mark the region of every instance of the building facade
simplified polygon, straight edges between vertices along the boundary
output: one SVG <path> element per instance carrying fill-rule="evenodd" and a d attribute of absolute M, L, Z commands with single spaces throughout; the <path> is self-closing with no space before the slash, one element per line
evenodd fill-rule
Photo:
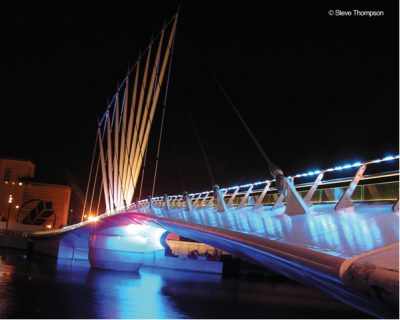
<path fill-rule="evenodd" d="M 9 215 L 9 222 L 37 225 L 41 225 L 49 227 L 61 227 L 67 225 L 69 205 L 70 204 L 71 190 L 67 182 L 64 182 L 34 178 L 35 165 L 30 160 L 0 157 L 0 219 L 5 220 Z M 12 202 L 9 201 L 11 195 Z"/>

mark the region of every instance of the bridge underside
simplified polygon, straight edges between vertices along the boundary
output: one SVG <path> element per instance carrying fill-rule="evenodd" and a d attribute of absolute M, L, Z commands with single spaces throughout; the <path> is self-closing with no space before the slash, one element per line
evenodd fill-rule
<path fill-rule="evenodd" d="M 265 207 L 255 210 L 248 208 L 231 208 L 225 212 L 218 212 L 215 208 L 186 210 L 182 207 L 165 210 L 158 208 L 135 210 L 110 216 L 69 231 L 52 235 L 51 239 L 58 238 L 67 246 L 76 247 L 79 242 L 89 244 L 89 234 L 95 237 L 106 236 L 108 230 L 124 229 L 128 226 L 149 226 L 172 232 L 215 247 L 254 263 L 308 286 L 326 293 L 338 299 L 376 316 L 388 318 L 398 314 L 398 212 L 392 212 L 390 204 L 369 204 L 350 207 L 337 212 L 333 209 L 333 205 L 316 205 L 310 208 L 310 213 L 293 216 L 284 215 L 284 208 L 273 210 Z M 396 265 L 397 258 L 397 269 L 384 275 L 386 283 L 385 287 L 380 289 L 365 283 L 364 279 L 358 279 L 358 286 L 348 275 L 354 263 L 365 257 L 379 257 L 386 252 L 391 252 L 389 259 Z M 372 272 L 359 276 L 368 279 Z M 386 269 L 376 267 L 380 273 Z M 144 252 L 144 249 L 133 249 L 137 251 Z"/>

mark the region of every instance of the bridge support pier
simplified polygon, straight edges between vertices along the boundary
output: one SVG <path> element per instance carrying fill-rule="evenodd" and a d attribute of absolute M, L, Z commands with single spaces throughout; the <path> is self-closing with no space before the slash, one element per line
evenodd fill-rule
<path fill-rule="evenodd" d="M 119 227 L 102 230 L 98 233 L 90 235 L 89 244 L 89 261 L 92 268 L 104 269 L 118 271 L 138 272 L 144 262 L 147 253 L 159 250 L 164 249 L 160 242 L 160 236 L 165 230 L 148 226 L 138 225 L 130 225 L 124 228 Z"/>
<path fill-rule="evenodd" d="M 144 237 L 139 236 L 125 237 L 102 235 L 91 235 L 89 243 L 89 261 L 92 268 L 106 269 L 108 270 L 137 272 L 143 264 L 146 247 L 147 239 Z M 122 250 L 125 248 L 129 250 L 129 251 Z M 117 249 L 118 246 L 120 250 Z"/>

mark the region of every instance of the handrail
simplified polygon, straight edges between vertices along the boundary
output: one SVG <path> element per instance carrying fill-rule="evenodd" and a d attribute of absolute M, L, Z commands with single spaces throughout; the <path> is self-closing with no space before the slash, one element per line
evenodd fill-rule
<path fill-rule="evenodd" d="M 360 180 L 365 180 L 382 178 L 394 176 L 399 175 L 399 170 L 392 171 L 381 173 L 377 173 L 363 176 Z M 322 181 L 319 185 L 326 185 L 344 183 L 352 181 L 353 177 L 347 177 L 345 178 L 341 178 Z M 308 187 L 312 186 L 314 182 L 309 182 L 296 185 L 295 184 L 295 189 Z M 259 189 L 253 189 L 249 195 L 253 195 L 262 192 L 263 188 Z M 251 186 L 251 184 L 246 185 L 233 187 L 227 189 L 235 189 L 239 187 L 244 187 Z M 244 195 L 247 191 L 237 192 L 237 196 Z M 276 187 L 271 187 L 273 188 L 269 188 L 269 192 L 272 191 L 276 191 Z M 224 196 L 229 196 L 234 193 L 228 193 Z M 212 198 L 213 196 L 212 194 L 206 198 Z M 225 188 L 220 190 L 227 190 Z M 200 199 L 204 199 L 201 196 Z M 212 193 L 214 191 L 209 192 Z"/>
<path fill-rule="evenodd" d="M 361 163 L 362 162 L 357 162 L 351 165 L 345 165 L 327 169 L 323 170 L 318 170 L 310 172 L 287 177 L 293 179 L 300 177 L 310 176 L 322 173 L 342 170 L 356 167 L 360 167 L 365 164 L 372 164 L 399 159 L 400 155 L 394 156 L 386 157 L 382 159 L 378 159 L 365 162 Z M 226 190 L 226 189 L 230 190 L 239 188 L 249 187 L 252 185 L 258 185 L 265 184 L 271 181 L 272 182 L 276 180 L 266 180 L 264 181 L 246 184 L 238 186 L 234 186 L 227 188 L 221 188 L 221 190 Z M 204 191 L 201 193 L 213 193 L 213 190 L 209 191 Z M 365 176 L 366 177 L 373 178 L 373 175 Z M 350 180 L 343 181 L 341 182 L 346 182 L 351 181 L 351 177 Z M 276 190 L 276 188 L 270 188 L 270 190 Z M 169 197 L 178 197 L 174 195 Z M 321 184 L 325 184 L 322 181 Z M 350 179 L 346 177 L 345 179 Z"/>

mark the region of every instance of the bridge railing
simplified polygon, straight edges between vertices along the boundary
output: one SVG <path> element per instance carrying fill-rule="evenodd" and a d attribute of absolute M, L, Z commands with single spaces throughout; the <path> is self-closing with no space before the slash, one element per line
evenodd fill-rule
<path fill-rule="evenodd" d="M 293 181 L 297 178 L 304 177 L 309 177 L 318 175 L 316 181 L 299 184 L 294 186 L 303 199 L 306 199 L 308 194 L 310 203 L 330 203 L 338 201 L 338 195 L 342 196 L 350 188 L 344 186 L 332 187 L 332 185 L 350 182 L 354 183 L 355 177 L 348 177 L 323 181 L 322 178 L 326 172 L 339 171 L 354 168 L 359 168 L 356 175 L 359 174 L 359 180 L 375 179 L 393 177 L 399 175 L 399 170 L 384 173 L 367 175 L 362 175 L 367 165 L 399 159 L 399 154 L 398 156 L 374 160 L 362 163 L 358 162 L 352 165 L 346 165 L 324 170 L 317 170 L 288 177 Z M 223 192 L 222 197 L 228 206 L 235 206 L 245 198 L 245 204 L 252 204 L 252 197 L 262 196 L 259 206 L 266 205 L 276 205 L 282 197 L 281 203 L 285 201 L 275 187 L 269 187 L 274 180 L 263 181 L 226 188 L 219 189 Z M 396 200 L 394 195 L 397 195 L 397 200 L 396 204 L 398 205 L 398 196 L 399 185 L 398 181 L 360 185 L 358 186 L 356 182 L 351 194 L 354 201 L 381 201 Z M 69 231 L 83 226 L 93 221 L 97 221 L 104 218 L 117 214 L 124 213 L 130 210 L 137 210 L 150 208 L 149 199 L 144 199 L 139 201 L 103 214 L 90 220 L 62 228 L 45 230 L 36 232 L 24 233 L 24 236 L 33 236 L 47 235 L 55 233 Z M 197 193 L 193 193 L 189 194 L 190 200 L 190 204 L 195 207 L 210 207 L 216 205 L 216 200 L 214 200 L 214 190 Z M 168 197 L 168 201 L 171 208 L 181 208 L 185 206 L 183 195 L 174 195 Z M 154 197 L 150 199 L 151 203 L 151 207 L 161 207 L 165 205 L 164 197 Z M 377 199 L 376 194 L 388 194 L 387 190 L 391 190 L 391 196 L 385 196 Z M 328 187 L 316 189 L 320 185 L 325 185 Z M 327 195 L 329 189 L 332 196 Z M 311 196 L 310 191 L 315 187 Z"/>
<path fill-rule="evenodd" d="M 232 206 L 237 205 L 239 201 L 247 194 L 249 201 L 252 197 L 260 195 L 263 191 L 268 183 L 272 183 L 276 180 L 268 180 L 264 181 L 229 187 L 220 189 L 224 192 L 224 200 L 227 202 L 232 199 Z M 358 162 L 351 165 L 345 165 L 323 170 L 316 170 L 311 172 L 289 176 L 293 181 L 297 178 L 314 176 L 323 174 L 328 172 L 339 171 L 347 169 L 360 167 L 392 160 L 399 159 L 399 154 L 398 156 L 374 160 L 362 163 Z M 367 201 L 392 201 L 398 199 L 398 192 L 395 192 L 391 192 L 393 196 L 381 198 L 376 198 L 363 184 L 355 188 L 353 195 L 353 200 L 362 202 Z M 330 203 L 338 201 L 337 197 L 331 197 L 323 194 L 322 190 L 327 189 L 336 190 L 336 194 L 342 195 L 347 187 L 338 187 L 334 188 L 319 188 L 310 198 L 311 202 L 316 203 Z M 209 191 L 204 191 L 200 193 L 190 194 L 192 205 L 201 207 L 206 205 L 204 200 L 213 201 L 212 205 L 216 205 L 216 200 L 213 200 L 214 196 L 214 190 Z M 270 187 L 262 202 L 265 205 L 273 205 L 281 194 L 277 192 L 276 187 Z M 376 179 L 397 176 L 399 175 L 399 170 L 396 171 L 362 176 L 360 180 Z M 331 185 L 350 182 L 355 178 L 346 176 L 345 178 L 323 181 L 322 178 L 318 185 Z M 294 186 L 304 198 L 309 190 L 300 190 L 311 187 L 315 184 L 315 181 L 299 184 Z M 179 202 L 169 200 L 171 207 L 180 207 L 184 204 L 182 198 Z M 388 184 L 370 184 L 369 187 L 374 186 L 381 189 L 389 186 Z M 389 188 L 393 191 L 393 188 L 398 190 L 398 181 L 390 184 Z M 169 198 L 174 199 L 179 196 L 174 195 Z M 387 194 L 387 192 L 381 192 L 378 194 Z M 248 193 L 249 188 L 253 189 Z"/>

